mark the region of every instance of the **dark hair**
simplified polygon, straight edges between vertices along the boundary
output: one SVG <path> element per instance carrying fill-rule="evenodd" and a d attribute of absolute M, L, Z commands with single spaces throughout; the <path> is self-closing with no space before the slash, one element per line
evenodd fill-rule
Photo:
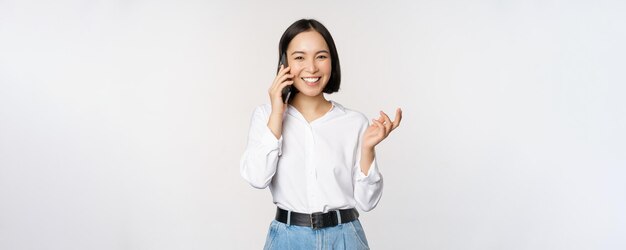
<path fill-rule="evenodd" d="M 330 33 L 323 24 L 313 19 L 301 19 L 290 25 L 285 31 L 280 39 L 278 51 L 279 59 L 278 67 L 280 67 L 280 59 L 281 55 L 286 54 L 287 47 L 294 37 L 303 32 L 313 30 L 318 32 L 324 39 L 329 49 L 331 61 L 331 75 L 329 80 L 323 91 L 325 93 L 333 93 L 339 90 L 341 78 L 339 58 L 334 41 Z M 293 101 L 293 95 L 291 99 Z M 293 89 L 297 91 L 294 87 Z"/>

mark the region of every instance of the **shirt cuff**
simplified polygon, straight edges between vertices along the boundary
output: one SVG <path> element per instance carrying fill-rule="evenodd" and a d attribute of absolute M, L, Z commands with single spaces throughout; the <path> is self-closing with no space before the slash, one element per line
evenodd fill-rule
<path fill-rule="evenodd" d="M 382 178 L 382 177 L 378 169 L 376 158 L 375 157 L 371 164 L 367 174 L 366 176 L 361 170 L 359 165 L 359 167 L 358 171 L 357 182 L 365 182 L 369 184 L 373 184 L 379 182 Z"/>
<path fill-rule="evenodd" d="M 262 136 L 262 141 L 263 145 L 267 145 L 270 148 L 274 150 L 277 149 L 278 151 L 278 156 L 282 155 L 282 145 L 283 139 L 282 134 L 279 139 L 277 139 L 269 127 L 265 126 L 265 131 Z"/>

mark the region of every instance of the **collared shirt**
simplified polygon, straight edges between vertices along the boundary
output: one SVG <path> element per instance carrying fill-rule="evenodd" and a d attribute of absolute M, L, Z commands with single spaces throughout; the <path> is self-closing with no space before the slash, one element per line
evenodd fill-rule
<path fill-rule="evenodd" d="M 332 108 L 325 115 L 309 123 L 294 107 L 289 105 L 283 116 L 283 128 L 281 138 L 277 139 L 267 125 L 272 107 L 268 104 L 257 107 L 252 116 L 247 146 L 240 162 L 240 172 L 243 178 L 254 187 L 262 189 L 269 186 L 275 204 L 283 209 L 301 213 L 327 212 L 331 210 L 352 208 L 357 207 L 364 211 L 370 211 L 376 206 L 382 194 L 383 182 L 375 158 L 366 176 L 360 169 L 361 141 L 364 133 L 369 125 L 367 117 L 361 113 L 346 108 L 331 100 Z"/>

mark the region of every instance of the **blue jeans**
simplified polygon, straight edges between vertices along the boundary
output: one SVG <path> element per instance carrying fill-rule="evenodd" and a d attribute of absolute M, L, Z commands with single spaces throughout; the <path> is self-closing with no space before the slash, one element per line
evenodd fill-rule
<path fill-rule="evenodd" d="M 271 222 L 265 245 L 264 250 L 269 250 L 278 249 L 283 250 L 287 249 L 292 250 L 316 250 L 320 249 L 347 250 L 368 250 L 369 248 L 365 235 L 359 220 L 355 220 L 351 222 L 341 224 L 334 227 L 330 227 L 319 229 L 313 229 L 308 227 L 289 225 L 275 220 Z"/>

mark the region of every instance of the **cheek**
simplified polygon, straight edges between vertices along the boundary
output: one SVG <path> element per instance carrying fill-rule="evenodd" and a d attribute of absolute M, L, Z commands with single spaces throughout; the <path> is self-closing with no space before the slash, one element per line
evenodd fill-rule
<path fill-rule="evenodd" d="M 296 76 L 299 75 L 303 68 L 299 65 L 298 64 L 294 64 L 289 66 L 291 67 L 290 72 L 290 73 Z"/>
<path fill-rule="evenodd" d="M 331 62 L 329 61 L 327 62 L 322 62 L 320 66 L 320 67 L 324 72 L 329 73 L 331 72 L 332 66 Z"/>

